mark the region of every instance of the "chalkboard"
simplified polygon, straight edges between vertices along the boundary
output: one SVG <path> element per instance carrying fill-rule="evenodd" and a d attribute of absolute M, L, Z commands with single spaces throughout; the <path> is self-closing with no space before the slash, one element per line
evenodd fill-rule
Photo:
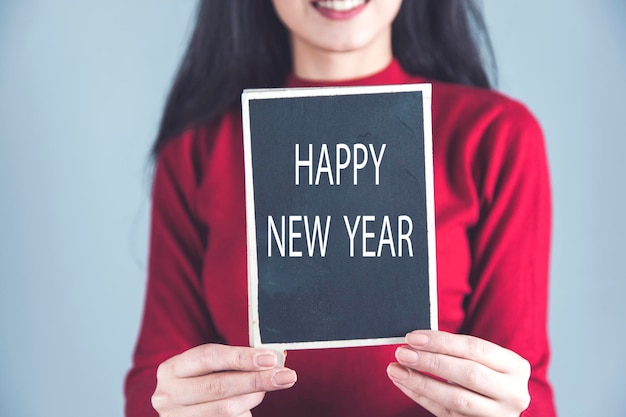
<path fill-rule="evenodd" d="M 242 93 L 242 107 L 246 180 L 250 342 L 252 346 L 279 350 L 374 345 L 402 343 L 405 334 L 411 330 L 437 327 L 436 272 L 432 161 L 431 84 L 384 86 L 247 90 Z"/>

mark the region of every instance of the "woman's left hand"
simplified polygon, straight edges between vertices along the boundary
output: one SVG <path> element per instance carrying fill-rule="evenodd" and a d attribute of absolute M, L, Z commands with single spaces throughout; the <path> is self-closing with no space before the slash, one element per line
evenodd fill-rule
<path fill-rule="evenodd" d="M 390 378 L 396 386 L 417 403 L 438 417 L 466 416 L 497 417 L 513 416 L 518 417 L 528 406 L 530 402 L 528 387 L 530 368 L 528 361 L 512 351 L 477 337 L 453 334 L 440 331 L 414 331 L 406 335 L 407 345 L 399 347 L 396 351 L 397 363 L 390 364 L 387 371 Z"/>

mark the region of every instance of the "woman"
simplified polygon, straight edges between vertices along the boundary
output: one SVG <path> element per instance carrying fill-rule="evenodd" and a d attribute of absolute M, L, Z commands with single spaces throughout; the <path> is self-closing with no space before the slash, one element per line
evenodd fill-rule
<path fill-rule="evenodd" d="M 537 123 L 523 106 L 488 89 L 489 82 L 479 53 L 484 26 L 472 2 L 455 0 L 360 0 L 319 1 L 301 0 L 206 0 L 201 3 L 197 25 L 164 113 L 161 129 L 154 148 L 158 160 L 154 183 L 148 290 L 142 327 L 126 386 L 127 416 L 159 415 L 166 416 L 246 416 L 289 416 L 462 416 L 554 416 L 552 393 L 546 377 L 549 353 L 546 331 L 546 306 L 550 219 L 550 194 L 543 138 Z M 366 85 L 433 82 L 433 126 L 440 330 L 410 332 L 403 346 L 289 352 L 288 369 L 279 365 L 273 352 L 247 348 L 246 262 L 243 165 L 239 95 L 244 88 L 282 86 Z"/>

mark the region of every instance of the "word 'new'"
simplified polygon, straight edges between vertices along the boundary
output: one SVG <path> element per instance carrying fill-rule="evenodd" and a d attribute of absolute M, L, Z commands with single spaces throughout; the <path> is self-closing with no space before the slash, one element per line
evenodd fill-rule
<path fill-rule="evenodd" d="M 351 170 L 354 185 L 358 185 L 358 172 L 366 167 L 370 159 L 374 165 L 375 173 L 375 184 L 379 186 L 380 178 L 380 168 L 383 156 L 386 148 L 386 144 L 382 144 L 377 155 L 374 145 L 370 144 L 367 146 L 361 143 L 354 143 L 351 148 L 349 145 L 342 143 L 335 144 L 334 160 L 332 162 L 327 144 L 322 144 L 319 151 L 316 164 L 314 164 L 314 157 L 313 144 L 308 144 L 308 155 L 301 156 L 300 151 L 300 144 L 295 143 L 295 184 L 300 186 L 300 173 L 301 169 L 308 169 L 308 185 L 319 185 L 321 176 L 326 174 L 329 185 L 341 185 L 342 171 L 348 170 L 352 164 Z"/>

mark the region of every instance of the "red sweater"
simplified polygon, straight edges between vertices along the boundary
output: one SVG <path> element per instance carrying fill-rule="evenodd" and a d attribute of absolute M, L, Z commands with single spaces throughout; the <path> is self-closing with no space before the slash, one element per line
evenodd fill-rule
<path fill-rule="evenodd" d="M 524 416 L 555 416 L 552 393 L 547 377 L 549 350 L 546 327 L 549 247 L 551 224 L 550 186 L 542 131 L 531 114 L 520 104 L 491 91 L 433 81 L 433 131 L 439 310 L 440 330 L 472 334 L 511 349 L 530 361 L 533 370 L 530 382 L 531 404 Z M 156 367 L 166 359 L 196 345 L 211 342 L 239 345 L 248 344 L 245 212 L 241 116 L 239 110 L 225 114 L 218 122 L 197 131 L 187 131 L 167 144 L 159 155 L 154 182 L 147 292 L 142 326 L 125 388 L 127 416 L 144 417 L 157 415 L 149 403 L 156 384 Z M 387 378 L 386 366 L 394 360 L 395 346 L 301 351 L 290 351 L 287 364 L 298 372 L 298 381 L 292 389 L 267 394 L 263 403 L 253 411 L 255 416 L 333 416 L 390 417 L 430 415 L 401 393 Z M 396 61 L 376 75 L 332 85 L 365 85 L 431 82 L 406 74 Z M 309 82 L 291 77 L 286 84 L 290 87 L 312 86 Z"/>

